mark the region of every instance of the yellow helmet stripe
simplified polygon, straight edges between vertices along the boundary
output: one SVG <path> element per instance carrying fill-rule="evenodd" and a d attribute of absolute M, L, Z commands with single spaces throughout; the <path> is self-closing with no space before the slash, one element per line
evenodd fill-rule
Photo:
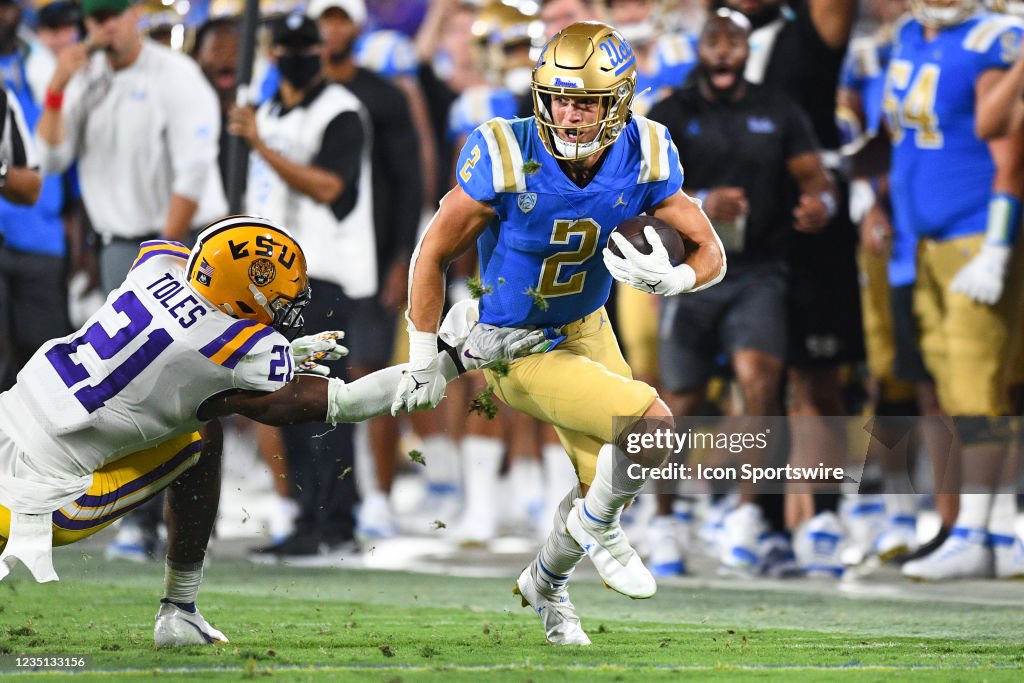
<path fill-rule="evenodd" d="M 522 168 L 522 156 L 517 142 L 511 132 L 508 122 L 504 119 L 496 118 L 485 123 L 480 129 L 490 153 L 494 188 L 495 192 L 522 192 L 526 190 L 525 179 Z"/>

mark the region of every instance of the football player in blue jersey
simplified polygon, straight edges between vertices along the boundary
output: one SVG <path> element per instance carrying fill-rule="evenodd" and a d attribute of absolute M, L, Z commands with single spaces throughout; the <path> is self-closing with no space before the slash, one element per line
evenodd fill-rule
<path fill-rule="evenodd" d="M 502 402 L 554 426 L 573 463 L 581 485 L 570 490 L 557 510 L 553 530 L 537 557 L 519 576 L 514 591 L 541 616 L 549 642 L 560 644 L 589 644 L 568 595 L 565 582 L 586 553 L 608 586 L 633 598 L 648 598 L 657 590 L 654 579 L 627 541 L 618 523 L 621 510 L 642 489 L 645 479 L 614 446 L 613 416 L 627 417 L 630 431 L 644 428 L 642 417 L 669 423 L 670 413 L 653 388 L 632 378 L 603 309 L 614 279 L 654 294 L 668 295 L 701 289 L 717 283 L 725 274 L 725 253 L 699 203 L 681 192 L 683 173 L 676 149 L 664 126 L 630 113 L 636 82 L 635 57 L 629 45 L 611 26 L 586 21 L 566 27 L 545 46 L 533 74 L 534 117 L 488 121 L 471 134 L 456 165 L 458 184 L 445 196 L 414 255 L 411 268 L 409 309 L 410 363 L 391 410 L 431 407 L 436 401 L 421 389 L 439 383 L 436 331 L 444 300 L 445 268 L 476 240 L 480 256 L 480 322 L 470 334 L 482 336 L 497 328 L 548 327 L 560 344 L 553 350 L 511 363 L 505 372 L 488 372 L 488 382 Z M 599 250 L 618 223 L 647 211 L 677 229 L 692 246 L 683 263 L 674 265 L 653 229 L 644 232 L 652 252 L 644 255 L 618 234 L 611 235 L 623 256 Z M 651 453 L 645 462 L 659 464 L 668 453 Z"/>
<path fill-rule="evenodd" d="M 1012 16 L 978 12 L 978 3 L 970 0 L 913 0 L 912 17 L 897 27 L 884 90 L 884 108 L 892 145 L 890 191 L 897 230 L 912 229 L 919 239 L 914 307 L 921 330 L 920 343 L 926 366 L 935 379 L 941 406 L 948 414 L 959 417 L 958 432 L 963 445 L 964 487 L 989 493 L 961 496 L 960 511 L 949 539 L 932 554 L 904 565 L 903 574 L 920 580 L 1015 574 L 1013 519 L 1015 512 L 1013 494 L 992 494 L 1001 473 L 1006 438 L 989 418 L 1009 414 L 1008 375 L 1012 341 L 1020 310 L 1021 277 L 1013 249 L 1021 219 L 1021 198 L 1024 187 L 1024 134 L 1018 131 L 986 143 L 976 136 L 976 109 L 1020 54 L 1022 24 Z"/>

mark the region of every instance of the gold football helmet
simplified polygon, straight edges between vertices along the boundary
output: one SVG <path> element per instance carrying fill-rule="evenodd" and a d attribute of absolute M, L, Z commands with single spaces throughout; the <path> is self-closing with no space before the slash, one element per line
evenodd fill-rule
<path fill-rule="evenodd" d="M 637 83 L 636 57 L 631 47 L 613 27 L 599 22 L 579 22 L 566 27 L 545 45 L 533 73 L 532 84 L 535 115 L 541 140 L 549 152 L 558 159 L 573 161 L 589 157 L 613 143 L 631 119 L 630 109 Z M 600 113 L 597 122 L 581 126 L 556 125 L 552 118 L 551 101 L 553 96 L 587 97 L 597 99 Z M 578 141 L 584 129 L 598 128 L 595 140 L 584 143 Z M 576 142 L 567 141 L 559 136 L 558 130 L 575 131 Z"/>
<path fill-rule="evenodd" d="M 911 0 L 911 13 L 922 24 L 931 28 L 941 28 L 960 24 L 978 11 L 979 7 L 977 0 Z"/>
<path fill-rule="evenodd" d="M 1024 17 L 1024 0 L 987 0 L 985 4 L 987 8 L 991 11 L 999 13 L 1008 14 L 1020 17 Z"/>
<path fill-rule="evenodd" d="M 186 270 L 188 282 L 200 295 L 232 317 L 251 320 L 268 325 L 287 335 L 298 332 L 303 326 L 302 311 L 311 299 L 305 256 L 301 248 L 287 230 L 266 219 L 247 215 L 237 215 L 216 221 L 201 232 L 187 262 Z"/>

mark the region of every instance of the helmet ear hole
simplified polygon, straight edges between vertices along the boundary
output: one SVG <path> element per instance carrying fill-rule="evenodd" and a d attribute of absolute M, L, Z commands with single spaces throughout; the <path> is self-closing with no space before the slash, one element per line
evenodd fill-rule
<path fill-rule="evenodd" d="M 237 309 L 242 312 L 248 314 L 253 314 L 257 312 L 249 306 L 243 301 L 237 299 L 236 303 Z"/>

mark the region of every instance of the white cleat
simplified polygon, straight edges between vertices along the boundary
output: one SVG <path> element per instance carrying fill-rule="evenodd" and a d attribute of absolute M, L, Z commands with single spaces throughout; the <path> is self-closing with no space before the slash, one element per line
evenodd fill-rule
<path fill-rule="evenodd" d="M 766 530 L 760 507 L 753 503 L 748 502 L 743 504 L 726 514 L 723 519 L 717 545 L 720 553 L 720 566 L 719 573 L 726 575 L 745 576 L 754 576 L 760 573 L 763 558 L 760 553 L 761 539 Z"/>
<path fill-rule="evenodd" d="M 874 549 L 874 553 L 881 562 L 888 562 L 902 556 L 907 555 L 917 549 L 918 545 L 916 529 L 916 517 L 911 515 L 900 515 L 889 518 L 886 528 L 876 540 Z"/>
<path fill-rule="evenodd" d="M 194 645 L 200 645 L 221 644 L 229 642 L 222 632 L 212 627 L 197 610 L 193 612 L 189 612 L 172 603 L 166 602 L 160 604 L 154 629 L 154 640 L 157 647 L 176 647 Z"/>
<path fill-rule="evenodd" d="M 531 562 L 524 570 L 516 581 L 513 594 L 521 597 L 523 607 L 531 607 L 540 617 L 544 626 L 547 640 L 555 645 L 590 645 L 591 641 L 583 630 L 578 616 L 565 588 L 554 592 L 542 590 L 534 576 L 533 568 L 535 563 Z"/>
<path fill-rule="evenodd" d="M 793 548 L 797 563 L 804 576 L 812 578 L 841 578 L 845 570 L 843 555 L 848 540 L 841 523 L 835 513 L 828 511 L 819 514 L 809 520 L 796 531 Z"/>
<path fill-rule="evenodd" d="M 684 525 L 673 515 L 655 516 L 649 523 L 646 532 L 646 542 L 648 550 L 647 560 L 653 575 L 657 577 L 684 575 L 686 570 L 683 550 L 684 546 L 680 546 L 679 539 L 682 534 L 679 527 Z"/>
<path fill-rule="evenodd" d="M 357 517 L 357 534 L 366 540 L 394 538 L 398 532 L 390 505 L 388 496 L 380 492 L 372 492 L 364 498 Z"/>
<path fill-rule="evenodd" d="M 976 578 L 987 578 L 993 576 L 994 570 L 992 552 L 988 545 L 988 532 L 983 529 L 970 529 L 963 527 L 955 527 L 945 542 L 937 549 L 927 556 L 905 563 L 902 567 L 903 575 L 914 580 L 929 581 Z"/>
<path fill-rule="evenodd" d="M 580 498 L 575 501 L 567 520 L 567 531 L 591 559 L 600 576 L 608 587 L 631 598 L 638 599 L 651 598 L 655 593 L 657 588 L 655 580 L 629 542 L 617 521 L 607 524 L 589 521 L 584 499 Z"/>
<path fill-rule="evenodd" d="M 994 557 L 996 579 L 1024 579 L 1024 541 L 1018 536 L 990 534 Z"/>

